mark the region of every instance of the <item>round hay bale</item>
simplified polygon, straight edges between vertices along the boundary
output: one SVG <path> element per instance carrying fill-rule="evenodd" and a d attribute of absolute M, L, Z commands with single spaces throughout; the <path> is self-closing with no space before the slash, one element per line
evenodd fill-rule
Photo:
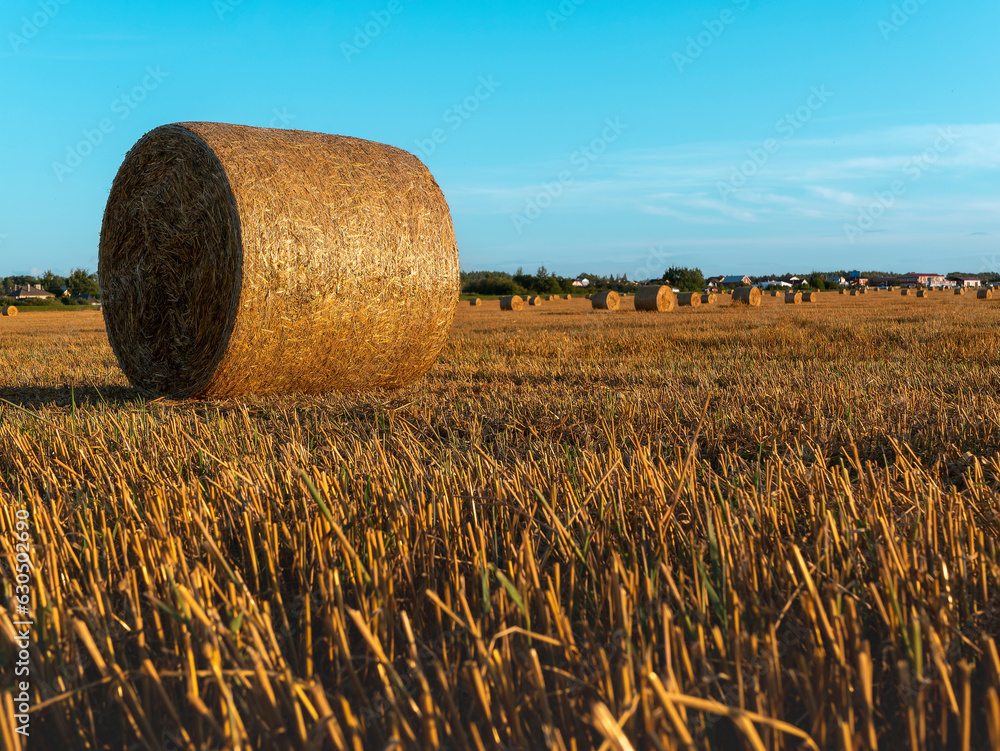
<path fill-rule="evenodd" d="M 860 292 L 856 289 L 852 289 L 851 291 L 850 289 L 850 296 L 857 296 L 859 293 Z"/>
<path fill-rule="evenodd" d="M 803 297 L 801 292 L 787 292 L 784 297 L 786 304 L 802 304 L 802 297 Z"/>
<path fill-rule="evenodd" d="M 530 296 L 528 302 L 529 306 L 541 306 L 542 300 L 541 296 Z"/>
<path fill-rule="evenodd" d="M 664 285 L 647 285 L 639 288 L 636 292 L 634 300 L 635 310 L 650 312 L 669 312 L 676 306 L 676 298 L 671 287 Z"/>
<path fill-rule="evenodd" d="M 929 291 L 924 289 L 919 289 L 916 296 L 919 298 L 923 298 L 929 296 Z"/>
<path fill-rule="evenodd" d="M 710 293 L 703 293 L 701 296 L 701 304 L 714 304 L 717 299 L 717 295 Z"/>
<path fill-rule="evenodd" d="M 395 147 L 358 139 L 324 134 L 213 123 L 188 122 L 162 126 L 146 134 L 127 154 L 111 188 L 100 236 L 99 279 L 109 340 L 123 372 L 140 393 L 151 396 L 219 398 L 293 392 L 306 393 L 400 387 L 419 378 L 432 366 L 448 337 L 460 294 L 458 254 L 448 206 L 438 185 L 420 159 Z"/>
<path fill-rule="evenodd" d="M 469 300 L 470 305 L 474 307 L 479 306 L 481 306 L 482 302 L 480 298 L 474 298 Z"/>
<path fill-rule="evenodd" d="M 772 289 L 769 296 L 776 297 L 778 293 L 777 289 Z"/>
<path fill-rule="evenodd" d="M 803 293 L 802 298 L 803 302 L 814 302 L 818 301 L 818 291 L 812 291 Z"/>
<path fill-rule="evenodd" d="M 596 293 L 592 296 L 592 309 L 610 310 L 618 310 L 620 302 L 618 294 L 613 289 Z"/>
<path fill-rule="evenodd" d="M 909 296 L 911 293 L 909 288 L 905 288 L 901 290 L 901 296 Z"/>
<path fill-rule="evenodd" d="M 592 300 L 593 295 L 591 294 L 587 294 L 585 297 L 585 299 L 590 300 Z"/>
<path fill-rule="evenodd" d="M 2 315 L 6 317 L 9 316 L 15 316 L 18 314 L 18 310 L 16 306 L 10 305 L 3 308 Z"/>
<path fill-rule="evenodd" d="M 986 289 L 981 289 L 977 291 L 977 299 L 991 300 L 993 296 L 991 287 Z"/>
<path fill-rule="evenodd" d="M 503 296 L 499 298 L 500 305 L 500 309 L 504 311 L 517 311 L 522 309 L 523 305 L 523 301 L 521 297 L 516 295 L 511 296 Z"/>
<path fill-rule="evenodd" d="M 839 291 L 840 296 L 841 295 L 845 295 L 846 294 L 846 290 L 842 288 Z"/>
<path fill-rule="evenodd" d="M 698 307 L 701 303 L 701 293 L 681 293 L 676 296 L 677 306 L 684 307 L 688 306 L 693 307 Z"/>
<path fill-rule="evenodd" d="M 571 299 L 571 295 L 569 294 L 564 294 L 562 297 L 562 299 L 566 300 L 570 300 Z"/>
<path fill-rule="evenodd" d="M 759 306 L 761 303 L 762 295 L 761 290 L 757 287 L 739 287 L 734 290 L 732 294 L 732 303 L 753 306 Z"/>
<path fill-rule="evenodd" d="M 963 288 L 959 287 L 954 290 L 954 294 L 959 296 L 964 295 L 965 291 Z"/>

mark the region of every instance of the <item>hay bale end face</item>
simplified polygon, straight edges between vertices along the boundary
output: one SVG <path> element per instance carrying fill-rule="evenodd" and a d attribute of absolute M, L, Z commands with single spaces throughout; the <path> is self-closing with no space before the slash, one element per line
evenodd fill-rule
<path fill-rule="evenodd" d="M 802 293 L 798 292 L 786 292 L 785 295 L 785 304 L 802 304 Z"/>
<path fill-rule="evenodd" d="M 634 300 L 635 310 L 649 312 L 669 312 L 675 307 L 676 301 L 675 295 L 670 286 L 664 285 L 648 285 L 639 288 L 636 292 Z"/>
<path fill-rule="evenodd" d="M 12 306 L 5 306 L 1 314 L 6 317 L 11 316 L 16 316 L 18 312 L 17 306 L 10 305 Z"/>
<path fill-rule="evenodd" d="M 517 311 L 522 309 L 524 304 L 522 298 L 516 295 L 511 296 L 503 296 L 499 298 L 500 308 L 503 311 Z"/>
<path fill-rule="evenodd" d="M 474 307 L 479 306 L 483 303 L 482 302 L 480 298 L 474 298 L 469 300 L 470 305 Z"/>
<path fill-rule="evenodd" d="M 993 296 L 992 289 L 981 289 L 977 291 L 977 299 L 991 300 Z"/>
<path fill-rule="evenodd" d="M 618 310 L 620 302 L 618 294 L 613 289 L 592 294 L 592 308 L 602 310 Z"/>
<path fill-rule="evenodd" d="M 676 296 L 677 305 L 681 307 L 699 307 L 701 304 L 701 293 L 681 293 Z"/>
<path fill-rule="evenodd" d="M 449 335 L 459 296 L 458 253 L 448 206 L 435 180 L 416 156 L 390 146 L 343 136 L 222 124 L 189 122 L 163 126 L 146 134 L 128 153 L 112 184 L 100 235 L 99 277 L 109 341 L 126 376 L 141 393 L 153 396 L 220 398 L 293 392 L 311 393 L 399 387 L 418 379 L 432 366 Z"/>
<path fill-rule="evenodd" d="M 732 292 L 732 303 L 734 304 L 753 306 L 760 306 L 762 298 L 761 290 L 757 287 L 739 287 Z"/>

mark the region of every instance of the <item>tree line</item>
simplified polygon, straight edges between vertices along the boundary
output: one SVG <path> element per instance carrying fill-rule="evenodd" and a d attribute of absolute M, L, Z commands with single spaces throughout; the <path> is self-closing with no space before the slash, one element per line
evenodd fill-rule
<path fill-rule="evenodd" d="M 50 270 L 39 276 L 27 275 L 13 275 L 0 278 L 0 297 L 12 293 L 18 286 L 37 285 L 56 296 L 55 301 L 47 298 L 40 300 L 17 300 L 17 306 L 61 303 L 64 304 L 73 304 L 75 298 L 89 296 L 100 298 L 100 290 L 96 274 L 83 269 L 73 269 L 68 276 L 57 275 Z M 63 290 L 68 290 L 68 295 L 63 296 Z"/>

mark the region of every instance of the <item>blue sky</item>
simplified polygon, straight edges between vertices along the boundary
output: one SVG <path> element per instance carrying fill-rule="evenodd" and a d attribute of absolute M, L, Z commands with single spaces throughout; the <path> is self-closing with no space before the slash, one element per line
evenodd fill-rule
<path fill-rule="evenodd" d="M 0 195 L 0 274 L 96 266 L 99 227 L 109 188 L 124 155 L 144 132 L 168 122 L 208 120 L 339 133 L 393 144 L 421 156 L 441 185 L 452 209 L 463 268 L 618 273 L 634 278 L 660 274 L 667 265 L 698 265 L 707 273 L 760 273 L 858 267 L 902 271 L 1000 270 L 1000 4 L 987 0 L 948 4 L 941 0 L 851 0 L 835 4 L 748 0 L 629 2 L 598 0 L 474 3 L 443 0 L 378 0 L 330 4 L 252 0 L 184 0 L 162 3 L 7 0 L 0 9 L 0 89 L 4 106 Z"/>

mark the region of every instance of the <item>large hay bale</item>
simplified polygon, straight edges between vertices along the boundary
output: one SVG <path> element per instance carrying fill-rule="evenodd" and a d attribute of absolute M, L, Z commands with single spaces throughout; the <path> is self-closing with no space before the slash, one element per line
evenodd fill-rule
<path fill-rule="evenodd" d="M 740 287 L 735 289 L 732 294 L 732 303 L 753 306 L 758 306 L 761 304 L 762 294 L 759 287 Z"/>
<path fill-rule="evenodd" d="M 818 301 L 819 296 L 818 291 L 811 291 L 803 293 L 802 298 L 803 302 L 814 302 Z"/>
<path fill-rule="evenodd" d="M 474 307 L 479 306 L 483 303 L 482 302 L 480 298 L 474 298 L 469 300 L 470 305 Z"/>
<path fill-rule="evenodd" d="M 717 295 L 712 293 L 703 293 L 701 296 L 701 304 L 714 304 L 717 299 Z"/>
<path fill-rule="evenodd" d="M 681 307 L 689 306 L 692 307 L 698 307 L 701 303 L 701 293 L 681 293 L 676 296 L 677 305 Z"/>
<path fill-rule="evenodd" d="M 802 304 L 802 292 L 787 292 L 784 297 L 785 303 L 788 304 Z"/>
<path fill-rule="evenodd" d="M 542 302 L 542 297 L 535 295 L 537 296 L 530 296 L 528 302 L 529 306 L 541 306 Z"/>
<path fill-rule="evenodd" d="M 676 298 L 672 288 L 666 285 L 647 285 L 639 288 L 636 292 L 634 300 L 635 311 L 658 312 L 669 312 L 675 307 Z"/>
<path fill-rule="evenodd" d="M 499 298 L 500 305 L 500 309 L 504 311 L 517 311 L 522 309 L 523 305 L 523 301 L 521 297 L 516 295 L 511 296 L 503 296 Z"/>
<path fill-rule="evenodd" d="M 613 289 L 592 294 L 592 309 L 617 310 L 620 303 L 618 294 Z"/>
<path fill-rule="evenodd" d="M 109 340 L 123 371 L 140 393 L 180 398 L 401 387 L 423 375 L 434 363 L 449 334 L 459 296 L 458 253 L 447 203 L 432 175 L 416 156 L 390 146 L 343 136 L 222 124 L 189 122 L 162 126 L 146 134 L 127 154 L 110 190 L 100 238 L 99 277 Z"/>
<path fill-rule="evenodd" d="M 17 316 L 18 310 L 16 306 L 11 305 L 3 308 L 2 314 L 4 316 Z"/>
<path fill-rule="evenodd" d="M 991 300 L 993 295 L 992 293 L 992 289 L 989 288 L 985 289 L 981 289 L 977 291 L 977 299 Z"/>

